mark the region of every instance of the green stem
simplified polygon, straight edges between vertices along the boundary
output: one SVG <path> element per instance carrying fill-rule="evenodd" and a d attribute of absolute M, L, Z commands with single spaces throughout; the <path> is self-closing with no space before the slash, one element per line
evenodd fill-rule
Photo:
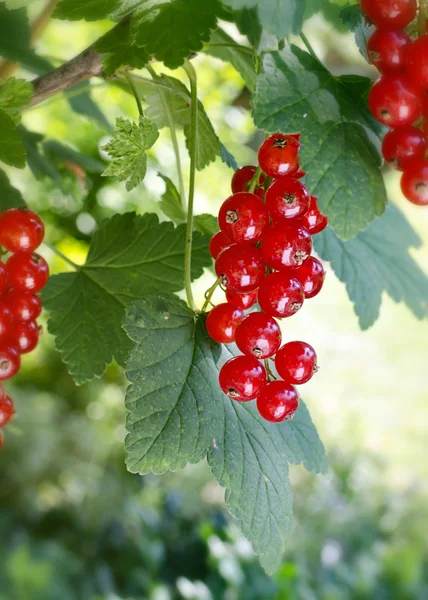
<path fill-rule="evenodd" d="M 191 258 L 192 246 L 193 224 L 193 214 L 196 171 L 196 164 L 198 137 L 198 117 L 197 112 L 198 108 L 197 87 L 197 78 L 195 69 L 188 59 L 183 66 L 190 81 L 191 99 L 191 137 L 192 143 L 189 150 L 190 158 L 190 167 L 189 190 L 187 213 L 186 244 L 185 251 L 185 286 L 188 303 L 192 310 L 197 310 L 193 296 L 191 284 Z"/>
<path fill-rule="evenodd" d="M 205 312 L 205 311 L 210 303 L 213 295 L 215 291 L 220 284 L 220 279 L 217 279 L 214 283 L 207 291 L 205 295 L 205 301 L 202 307 L 201 312 Z"/>
<path fill-rule="evenodd" d="M 249 184 L 248 189 L 249 193 L 254 193 L 256 187 L 257 187 L 260 177 L 262 173 L 262 170 L 260 166 L 258 166 L 254 175 Z"/>
<path fill-rule="evenodd" d="M 132 90 L 138 109 L 140 116 L 144 117 L 144 114 L 140 96 L 134 82 L 132 77 L 129 73 L 128 71 L 123 71 L 124 75 L 128 82 Z"/>
<path fill-rule="evenodd" d="M 248 54 L 253 55 L 253 51 L 250 47 L 233 43 L 207 43 L 206 45 L 205 43 L 203 49 L 218 48 L 231 48 L 244 52 Z"/>
<path fill-rule="evenodd" d="M 66 256 L 63 253 L 50 243 L 44 242 L 44 245 L 47 247 L 52 251 L 60 258 L 65 262 L 75 269 L 78 270 L 80 267 L 70 259 Z"/>
<path fill-rule="evenodd" d="M 311 55 L 313 58 L 317 60 L 317 62 L 321 62 L 319 58 L 318 58 L 309 41 L 305 34 L 302 31 L 300 34 L 300 38 L 301 38 L 308 51 Z"/>

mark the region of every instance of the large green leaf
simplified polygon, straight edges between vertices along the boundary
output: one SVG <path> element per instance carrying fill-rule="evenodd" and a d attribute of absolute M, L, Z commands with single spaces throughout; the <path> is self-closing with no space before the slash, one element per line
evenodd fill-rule
<path fill-rule="evenodd" d="M 14 121 L 7 113 L 0 109 L 0 160 L 11 166 L 22 168 L 25 166 L 26 156 L 26 152 L 25 147 L 17 131 Z"/>
<path fill-rule="evenodd" d="M 253 57 L 250 52 L 246 52 L 242 47 L 235 43 L 233 39 L 221 28 L 218 28 L 212 32 L 208 45 L 204 49 L 205 52 L 226 62 L 231 63 L 240 74 L 248 88 L 253 92 L 255 87 L 256 79 L 256 74 Z"/>
<path fill-rule="evenodd" d="M 72 376 L 79 384 L 103 374 L 106 365 L 114 359 L 123 365 L 131 343 L 120 326 L 126 306 L 147 293 L 180 291 L 184 286 L 184 268 L 185 225 L 175 228 L 171 223 L 160 223 L 155 215 L 136 216 L 132 212 L 104 221 L 93 238 L 85 265 L 70 273 L 65 273 L 51 277 L 43 295 L 45 307 L 50 311 L 49 330 L 56 338 L 56 344 Z M 196 233 L 194 239 L 192 269 L 192 277 L 197 279 L 211 262 L 207 246 L 208 238 Z"/>
<path fill-rule="evenodd" d="M 22 207 L 25 206 L 25 203 L 20 192 L 10 184 L 9 180 L 7 176 L 4 171 L 0 169 L 0 213 L 1 213 L 10 208 Z"/>
<path fill-rule="evenodd" d="M 150 55 L 142 48 L 136 45 L 134 37 L 127 22 L 113 28 L 97 41 L 94 47 L 97 52 L 104 54 L 102 63 L 104 73 L 108 76 L 112 76 L 121 66 L 130 66 L 136 68 L 143 68 L 150 58 Z"/>
<path fill-rule="evenodd" d="M 53 17 L 61 19 L 76 20 L 84 19 L 88 21 L 93 21 L 108 17 L 121 4 L 121 0 L 61 0 L 58 4 L 53 14 Z"/>
<path fill-rule="evenodd" d="M 224 0 L 226 4 L 237 10 L 247 8 L 257 7 L 258 9 L 260 22 L 266 30 L 280 38 L 288 37 L 292 33 L 299 33 L 303 20 L 305 4 L 302 0 L 264 0 L 261 2 L 258 0 Z"/>
<path fill-rule="evenodd" d="M 102 128 L 108 131 L 112 129 L 104 114 L 98 105 L 93 99 L 91 95 L 91 90 L 89 82 L 85 81 L 70 88 L 71 94 L 66 98 L 73 111 L 80 115 L 87 117 L 90 121 L 98 123 Z M 77 93 L 80 89 L 82 93 Z"/>
<path fill-rule="evenodd" d="M 354 32 L 357 45 L 361 53 L 368 62 L 367 46 L 367 42 L 372 33 L 374 32 L 375 28 L 363 15 L 359 4 L 354 4 L 351 6 L 345 6 L 340 12 L 340 17 L 343 23 L 349 27 Z"/>
<path fill-rule="evenodd" d="M 31 84 L 24 80 L 11 77 L 0 84 L 0 110 L 2 110 L 11 117 L 15 124 L 19 123 L 21 119 L 21 109 L 28 105 L 31 99 L 33 92 L 33 88 Z"/>

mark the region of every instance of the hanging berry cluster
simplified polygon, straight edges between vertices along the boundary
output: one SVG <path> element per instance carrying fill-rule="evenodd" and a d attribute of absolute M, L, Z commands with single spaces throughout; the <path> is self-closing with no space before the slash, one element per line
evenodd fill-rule
<path fill-rule="evenodd" d="M 372 87 L 369 97 L 369 106 L 374 118 L 392 129 L 384 137 L 382 151 L 384 159 L 394 168 L 402 172 L 401 185 L 404 196 L 411 202 L 417 205 L 428 205 L 428 160 L 426 160 L 428 128 L 428 35 L 426 35 L 426 6 L 420 6 L 420 23 L 423 29 L 421 37 L 413 41 L 404 29 L 414 21 L 418 9 L 416 0 L 361 0 L 361 9 L 377 28 L 368 41 L 367 50 L 370 61 L 382 74 Z"/>
<path fill-rule="evenodd" d="M 273 423 L 292 418 L 298 406 L 298 394 L 293 386 L 308 382 L 317 369 L 315 349 L 305 342 L 293 341 L 281 346 L 283 336 L 276 320 L 292 316 L 302 307 L 304 300 L 315 297 L 321 290 L 325 275 L 322 264 L 312 255 L 312 235 L 321 232 L 327 225 L 327 218 L 319 212 L 316 197 L 311 197 L 306 187 L 300 180 L 305 174 L 299 167 L 300 136 L 277 133 L 267 138 L 258 150 L 259 167 L 247 166 L 237 170 L 232 179 L 232 194 L 221 206 L 218 218 L 220 229 L 211 239 L 210 248 L 219 282 L 225 290 L 227 302 L 215 306 L 208 315 L 206 325 L 208 333 L 216 342 L 226 344 L 234 342 L 243 354 L 231 359 L 222 367 L 219 377 L 220 388 L 233 400 L 244 402 L 257 399 L 257 407 L 262 417 Z M 244 311 L 253 307 L 257 301 L 261 311 L 245 315 Z M 269 360 L 273 360 L 280 379 L 276 379 L 269 366 Z"/>
<path fill-rule="evenodd" d="M 44 235 L 44 225 L 39 216 L 27 209 L 10 209 L 0 214 L 0 244 L 7 253 L 11 253 L 6 263 L 0 261 L 0 382 L 11 378 L 19 371 L 21 363 L 21 355 L 32 351 L 37 345 L 40 333 L 40 329 L 36 321 L 41 312 L 41 300 L 37 294 L 47 283 L 49 272 L 46 261 L 33 251 L 42 243 Z M 0 384 L 0 448 L 3 442 L 1 429 L 9 423 L 15 413 L 13 402 Z"/>

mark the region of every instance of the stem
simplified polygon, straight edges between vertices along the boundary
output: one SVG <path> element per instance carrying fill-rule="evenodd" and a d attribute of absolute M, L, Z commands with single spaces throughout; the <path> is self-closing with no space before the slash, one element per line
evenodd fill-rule
<path fill-rule="evenodd" d="M 248 54 L 253 55 L 253 51 L 250 47 L 238 44 L 232 43 L 208 43 L 203 45 L 203 50 L 213 48 L 232 48 L 236 50 L 239 50 Z"/>
<path fill-rule="evenodd" d="M 124 75 L 128 82 L 132 90 L 134 97 L 136 101 L 139 113 L 142 118 L 144 115 L 141 99 L 132 77 L 127 71 L 124 71 Z"/>
<path fill-rule="evenodd" d="M 301 31 L 300 37 L 302 40 L 308 51 L 311 55 L 314 58 L 319 62 L 321 63 L 320 59 L 318 58 L 309 41 L 305 34 L 302 32 Z"/>
<path fill-rule="evenodd" d="M 220 284 L 220 279 L 217 279 L 214 283 L 207 291 L 205 295 L 205 301 L 202 307 L 201 312 L 205 312 L 205 311 L 210 303 L 213 295 L 215 291 Z"/>
<path fill-rule="evenodd" d="M 256 187 L 257 187 L 260 177 L 262 173 L 262 170 L 260 166 L 258 166 L 254 175 L 250 182 L 249 187 L 248 185 L 248 190 L 250 193 L 254 193 Z"/>
<path fill-rule="evenodd" d="M 44 245 L 50 249 L 52 251 L 60 258 L 65 262 L 78 271 L 80 267 L 70 259 L 67 257 L 59 250 L 53 245 L 49 243 L 45 242 L 44 241 Z"/>
<path fill-rule="evenodd" d="M 196 170 L 196 160 L 198 137 L 197 100 L 197 78 L 195 69 L 188 59 L 183 66 L 190 81 L 191 99 L 191 136 L 192 144 L 189 150 L 190 158 L 190 166 L 189 189 L 187 213 L 186 243 L 185 252 L 185 286 L 188 303 L 192 310 L 197 310 L 193 296 L 191 284 L 191 260 L 193 227 L 193 214 Z"/>

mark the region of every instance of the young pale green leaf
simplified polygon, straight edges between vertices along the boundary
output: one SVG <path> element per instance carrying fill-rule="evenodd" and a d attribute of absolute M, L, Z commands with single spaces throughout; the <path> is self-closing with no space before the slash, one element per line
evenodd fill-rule
<path fill-rule="evenodd" d="M 20 192 L 10 184 L 10 182 L 5 172 L 0 169 L 0 214 L 6 210 L 11 208 L 24 207 L 25 203 Z"/>
<path fill-rule="evenodd" d="M 120 326 L 126 307 L 135 300 L 149 293 L 180 291 L 184 286 L 184 267 L 185 225 L 174 228 L 172 223 L 160 223 L 155 215 L 136 216 L 133 212 L 122 215 L 117 215 L 103 222 L 93 238 L 85 265 L 75 272 L 65 273 L 51 277 L 43 295 L 44 306 L 50 311 L 49 330 L 56 338 L 56 345 L 75 381 L 80 384 L 102 374 L 106 366 L 114 359 L 120 364 L 124 364 L 131 343 Z M 195 232 L 193 244 L 192 279 L 202 276 L 203 269 L 211 264 L 207 237 Z"/>
<path fill-rule="evenodd" d="M 21 121 L 21 109 L 28 105 L 31 99 L 33 92 L 33 88 L 31 84 L 24 80 L 10 77 L 0 84 L 0 110 L 2 110 L 10 116 L 16 125 Z"/>
<path fill-rule="evenodd" d="M 362 329 L 368 329 L 378 317 L 384 291 L 396 302 L 404 302 L 418 319 L 426 318 L 428 314 L 428 278 L 409 253 L 410 248 L 421 246 L 421 241 L 398 208 L 390 204 L 382 218 L 375 221 L 363 232 L 350 241 L 344 242 L 329 228 L 314 237 L 316 251 L 323 259 L 330 262 L 338 278 L 345 283 L 348 294 L 353 304 Z"/>
<path fill-rule="evenodd" d="M 100 20 L 107 17 L 117 9 L 121 5 L 121 0 L 61 0 L 56 7 L 53 14 L 54 18 L 70 20 L 71 21 L 79 20 L 83 19 L 87 21 L 93 21 Z"/>
<path fill-rule="evenodd" d="M 305 3 L 300 0 L 263 0 L 263 3 L 256 0 L 224 0 L 226 4 L 237 10 L 247 8 L 257 7 L 259 15 L 260 22 L 265 29 L 279 38 L 287 37 L 292 33 L 299 33 L 303 22 Z"/>
<path fill-rule="evenodd" d="M 180 195 L 176 187 L 170 178 L 167 177 L 160 173 L 157 175 L 162 178 L 166 185 L 166 188 L 161 200 L 160 205 L 162 212 L 176 224 L 183 223 L 186 219 L 186 214 L 182 205 Z"/>
<path fill-rule="evenodd" d="M 5 164 L 19 168 L 23 168 L 25 166 L 26 158 L 26 152 L 25 147 L 17 131 L 14 121 L 7 113 L 0 109 L 0 130 L 1 134 L 0 139 L 0 161 L 3 161 Z"/>
<path fill-rule="evenodd" d="M 136 187 L 145 177 L 147 166 L 147 150 L 151 148 L 159 137 L 159 132 L 154 122 L 140 115 L 138 124 L 129 120 L 121 118 L 117 118 L 116 123 L 116 129 L 113 139 L 102 148 L 112 157 L 112 161 L 103 174 L 105 176 L 115 176 L 121 181 L 126 181 L 126 189 L 129 191 Z"/>
<path fill-rule="evenodd" d="M 127 23 L 115 27 L 108 32 L 95 43 L 94 48 L 97 52 L 104 54 L 102 62 L 103 66 L 103 71 L 108 77 L 113 75 L 121 66 L 130 66 L 134 68 L 143 68 L 150 58 L 150 55 L 142 48 L 136 45 L 132 34 L 129 25 Z"/>
<path fill-rule="evenodd" d="M 204 48 L 204 52 L 233 65 L 240 75 L 251 92 L 254 91 L 256 80 L 256 74 L 253 56 L 251 54 L 251 48 L 248 53 L 240 46 L 221 28 L 218 28 L 212 32 L 208 45 Z"/>

